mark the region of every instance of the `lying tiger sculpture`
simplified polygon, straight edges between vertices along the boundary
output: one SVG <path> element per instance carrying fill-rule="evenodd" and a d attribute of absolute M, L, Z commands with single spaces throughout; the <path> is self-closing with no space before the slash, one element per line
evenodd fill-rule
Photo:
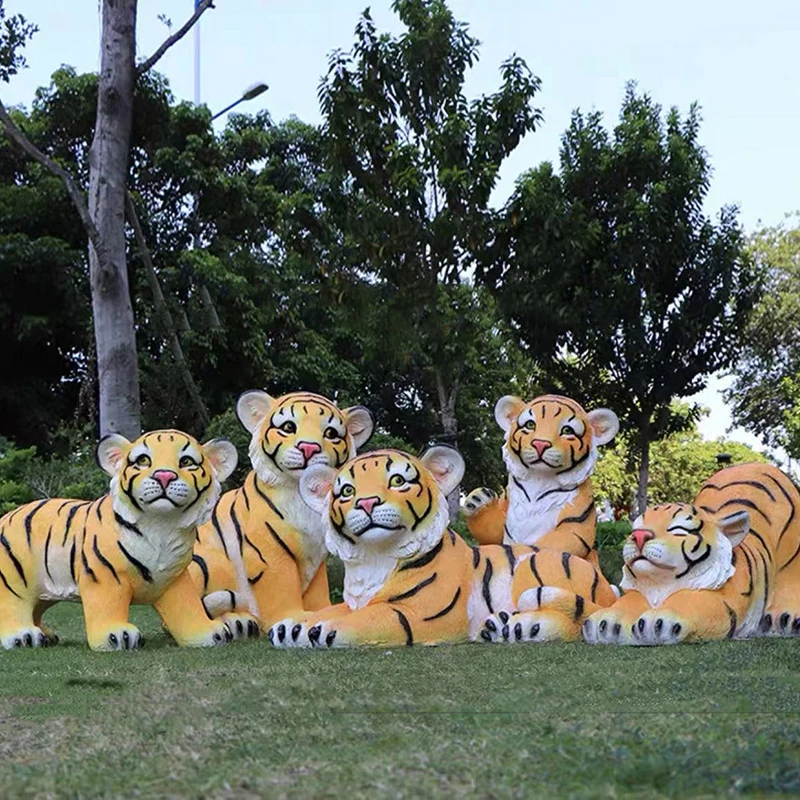
<path fill-rule="evenodd" d="M 224 493 L 212 514 L 211 521 L 199 529 L 190 574 L 203 595 L 207 610 L 214 617 L 234 611 L 249 611 L 266 627 L 288 615 L 330 605 L 323 527 L 320 517 L 301 500 L 297 483 L 308 468 L 317 465 L 342 466 L 372 434 L 373 421 L 368 409 L 358 406 L 342 410 L 325 397 L 305 392 L 291 393 L 276 399 L 261 391 L 248 391 L 237 400 L 236 415 L 252 437 L 249 452 L 253 468 L 240 488 Z"/>
<path fill-rule="evenodd" d="M 109 494 L 94 501 L 46 499 L 20 507 L 0 520 L 0 642 L 4 648 L 45 646 L 58 642 L 57 636 L 41 624 L 44 611 L 61 600 L 79 600 L 83 605 L 88 643 L 93 650 L 125 650 L 138 648 L 143 642 L 138 629 L 127 621 L 130 604 L 152 604 L 179 646 L 206 646 L 222 644 L 235 636 L 225 620 L 212 620 L 204 610 L 201 599 L 188 574 L 197 525 L 207 520 L 220 494 L 220 484 L 236 466 L 237 453 L 230 441 L 214 440 L 202 445 L 189 435 L 175 430 L 162 430 L 143 435 L 132 442 L 117 434 L 102 438 L 96 451 L 99 464 L 111 477 Z M 255 620 L 237 616 L 241 631 Z"/>
<path fill-rule="evenodd" d="M 663 504 L 647 510 L 633 524 L 633 531 L 623 547 L 624 568 L 621 586 L 627 591 L 615 604 L 592 615 L 584 625 L 584 638 L 591 643 L 605 643 L 653 645 L 728 638 L 743 639 L 757 635 L 800 636 L 800 495 L 789 478 L 774 466 L 754 463 L 727 467 L 705 482 L 693 504 Z"/>
<path fill-rule="evenodd" d="M 464 642 L 477 639 L 492 641 L 541 641 L 578 638 L 584 617 L 617 597 L 597 569 L 578 556 L 519 545 L 500 545 L 472 548 L 449 528 L 446 496 L 459 484 L 465 467 L 460 454 L 448 447 L 437 446 L 428 450 L 421 459 L 392 449 L 363 454 L 338 470 L 318 466 L 307 471 L 300 480 L 301 496 L 324 518 L 326 547 L 341 558 L 345 564 L 344 604 L 284 619 L 269 630 L 270 641 L 277 647 L 376 645 L 389 646 Z"/>
<path fill-rule="evenodd" d="M 607 409 L 597 409 L 588 413 L 575 401 L 557 395 L 546 395 L 527 402 L 515 396 L 504 396 L 495 406 L 496 420 L 505 433 L 503 456 L 509 472 L 509 481 L 503 496 L 499 497 L 491 490 L 484 488 L 474 490 L 465 498 L 464 511 L 470 533 L 482 544 L 527 544 L 575 554 L 597 564 L 595 541 L 596 515 L 591 478 L 598 456 L 597 447 L 611 441 L 619 430 L 617 415 Z"/>

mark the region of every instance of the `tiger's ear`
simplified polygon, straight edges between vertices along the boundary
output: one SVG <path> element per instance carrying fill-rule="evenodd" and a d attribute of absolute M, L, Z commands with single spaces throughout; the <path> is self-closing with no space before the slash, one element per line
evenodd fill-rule
<path fill-rule="evenodd" d="M 448 495 L 457 488 L 463 477 L 465 466 L 463 458 L 456 449 L 448 446 L 438 445 L 432 447 L 425 451 L 420 460 L 423 466 L 430 471 L 444 494 Z"/>
<path fill-rule="evenodd" d="M 220 483 L 224 482 L 233 472 L 237 466 L 238 458 L 238 453 L 234 445 L 228 439 L 213 439 L 202 445 L 203 452 L 213 466 Z"/>
<path fill-rule="evenodd" d="M 365 407 L 360 405 L 347 408 L 342 412 L 345 418 L 347 430 L 353 438 L 354 446 L 357 449 L 367 442 L 372 435 L 374 427 L 374 420 L 370 411 Z"/>
<path fill-rule="evenodd" d="M 721 533 L 728 538 L 732 546 L 735 547 L 743 541 L 749 532 L 750 528 L 750 517 L 749 512 L 745 510 L 741 510 L 717 519 L 716 522 L 718 528 Z"/>
<path fill-rule="evenodd" d="M 130 448 L 131 442 L 126 438 L 119 434 L 110 434 L 103 437 L 98 444 L 96 451 L 96 458 L 99 465 L 106 473 L 112 477 L 116 475 L 122 462 Z"/>
<path fill-rule="evenodd" d="M 521 398 L 511 395 L 507 395 L 499 399 L 495 406 L 494 413 L 496 421 L 503 431 L 507 432 L 512 426 L 515 419 L 520 413 L 525 405 L 525 403 Z"/>
<path fill-rule="evenodd" d="M 237 400 L 236 409 L 236 414 L 243 427 L 252 435 L 257 431 L 263 421 L 270 413 L 275 403 L 274 399 L 264 391 L 252 390 L 243 393 Z"/>
<path fill-rule="evenodd" d="M 604 445 L 608 443 L 615 437 L 619 430 L 619 420 L 616 414 L 612 410 L 604 408 L 599 408 L 588 413 L 587 417 L 594 434 L 594 440 L 597 445 Z"/>
<path fill-rule="evenodd" d="M 337 473 L 334 468 L 324 465 L 315 465 L 305 470 L 299 481 L 299 492 L 305 503 L 314 511 L 321 514 L 326 510 L 327 498 Z"/>

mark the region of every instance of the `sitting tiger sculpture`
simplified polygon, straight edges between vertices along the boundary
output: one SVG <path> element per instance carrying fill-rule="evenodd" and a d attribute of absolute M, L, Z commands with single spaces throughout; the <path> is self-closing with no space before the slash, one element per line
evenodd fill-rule
<path fill-rule="evenodd" d="M 94 501 L 49 499 L 28 504 L 0 518 L 0 642 L 4 648 L 48 646 L 59 639 L 42 625 L 43 612 L 61 600 L 79 600 L 83 605 L 88 643 L 93 650 L 135 650 L 143 643 L 138 629 L 127 621 L 130 604 L 152 604 L 176 642 L 184 646 L 208 646 L 226 643 L 235 636 L 226 620 L 213 620 L 205 613 L 200 596 L 186 571 L 192 555 L 196 526 L 208 518 L 220 494 L 220 482 L 231 474 L 238 460 L 235 448 L 227 440 L 214 440 L 202 445 L 187 434 L 174 430 L 161 430 L 143 435 L 131 443 L 120 434 L 103 437 L 97 448 L 98 463 L 111 476 L 110 493 Z M 250 624 L 252 631 L 256 621 L 242 616 L 230 621 Z"/>
<path fill-rule="evenodd" d="M 504 396 L 495 405 L 495 418 L 505 433 L 503 456 L 510 476 L 503 497 L 486 488 L 475 489 L 465 498 L 464 511 L 470 533 L 482 544 L 527 544 L 572 553 L 598 564 L 595 546 L 596 515 L 591 478 L 598 456 L 597 447 L 611 441 L 619 430 L 618 417 L 609 409 L 597 409 L 588 413 L 575 401 L 557 395 L 545 395 L 528 402 L 514 396 Z"/>
<path fill-rule="evenodd" d="M 314 466 L 300 480 L 301 495 L 324 518 L 326 547 L 341 558 L 345 564 L 344 603 L 329 608 L 284 619 L 269 630 L 269 638 L 276 647 L 388 646 L 476 641 L 542 641 L 578 638 L 583 617 L 617 597 L 597 569 L 586 561 L 569 554 L 518 545 L 471 547 L 448 527 L 447 495 L 459 484 L 465 467 L 461 456 L 449 447 L 435 446 L 418 459 L 401 451 L 385 450 L 364 454 L 338 469 Z"/>
<path fill-rule="evenodd" d="M 800 636 L 800 494 L 786 475 L 772 465 L 753 463 L 724 468 L 705 482 L 693 504 L 667 504 L 648 509 L 633 523 L 633 532 L 623 546 L 624 560 L 622 586 L 627 592 L 610 607 L 597 612 L 586 621 L 583 633 L 587 642 L 654 645 L 728 638 L 743 639 L 758 635 Z"/>
<path fill-rule="evenodd" d="M 327 398 L 307 392 L 291 393 L 276 399 L 261 391 L 248 391 L 239 398 L 236 408 L 237 417 L 252 437 L 249 452 L 253 468 L 240 488 L 224 493 L 214 510 L 210 522 L 199 528 L 190 574 L 204 597 L 203 603 L 212 617 L 236 611 L 252 613 L 266 627 L 289 614 L 330 605 L 323 527 L 319 514 L 311 510 L 299 496 L 298 482 L 307 469 L 316 465 L 342 466 L 372 434 L 373 418 L 367 409 L 361 406 L 341 410 Z"/>

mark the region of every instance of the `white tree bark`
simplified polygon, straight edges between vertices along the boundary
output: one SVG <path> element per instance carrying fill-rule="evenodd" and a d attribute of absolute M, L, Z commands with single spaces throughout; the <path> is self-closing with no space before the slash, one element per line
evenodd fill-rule
<path fill-rule="evenodd" d="M 99 79 L 97 119 L 90 155 L 89 212 L 100 235 L 106 256 L 101 263 L 91 243 L 89 247 L 90 275 L 98 372 L 100 435 L 117 432 L 131 439 L 139 435 L 141 428 L 139 384 L 134 322 L 127 271 L 125 231 L 125 208 L 135 80 L 135 49 L 137 0 L 102 0 L 101 62 Z"/>

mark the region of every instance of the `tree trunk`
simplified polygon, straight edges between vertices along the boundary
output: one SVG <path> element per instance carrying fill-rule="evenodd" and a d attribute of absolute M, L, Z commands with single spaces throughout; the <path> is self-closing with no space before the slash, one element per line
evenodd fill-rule
<path fill-rule="evenodd" d="M 650 446 L 650 437 L 649 430 L 643 428 L 639 434 L 639 455 L 638 486 L 636 498 L 636 508 L 632 517 L 634 518 L 644 512 L 647 506 L 648 500 L 647 492 L 648 488 L 649 476 Z"/>
<path fill-rule="evenodd" d="M 458 389 L 457 379 L 450 388 L 446 386 L 441 370 L 436 369 L 436 380 L 440 411 L 440 417 L 444 434 L 443 442 L 458 449 L 458 428 L 455 407 Z M 447 496 L 448 506 L 451 524 L 456 521 L 460 512 L 460 487 L 457 488 Z"/>
<path fill-rule="evenodd" d="M 130 438 L 138 436 L 141 429 L 139 383 L 134 322 L 127 273 L 125 232 L 125 206 L 135 78 L 135 33 L 137 0 L 102 0 L 101 57 L 96 125 L 90 155 L 89 213 L 99 232 L 106 256 L 102 264 L 90 243 L 89 250 L 90 275 L 98 372 L 100 435 L 118 432 Z"/>

